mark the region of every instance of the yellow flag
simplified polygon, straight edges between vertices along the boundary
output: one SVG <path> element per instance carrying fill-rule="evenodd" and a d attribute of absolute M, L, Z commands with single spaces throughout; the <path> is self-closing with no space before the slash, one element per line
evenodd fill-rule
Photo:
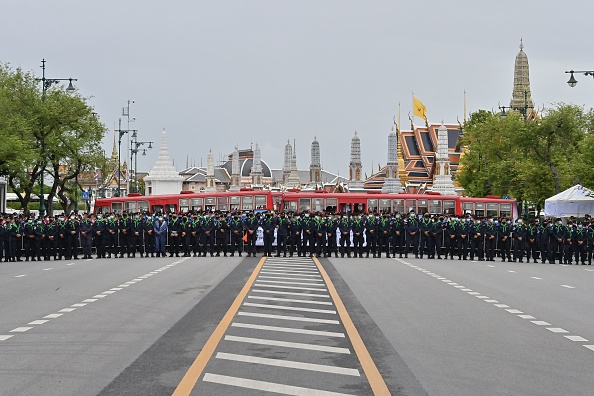
<path fill-rule="evenodd" d="M 413 95 L 413 115 L 416 116 L 420 117 L 427 121 L 426 112 L 426 108 L 424 104 L 415 97 Z"/>

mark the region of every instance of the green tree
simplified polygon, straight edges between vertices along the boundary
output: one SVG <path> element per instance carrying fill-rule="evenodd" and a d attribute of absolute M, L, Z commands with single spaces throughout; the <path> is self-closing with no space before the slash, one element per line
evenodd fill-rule
<path fill-rule="evenodd" d="M 102 163 L 104 155 L 100 145 L 106 130 L 93 112 L 86 99 L 77 94 L 71 94 L 59 87 L 50 87 L 43 98 L 41 86 L 32 74 L 19 69 L 13 70 L 7 65 L 0 65 L 0 106 L 3 110 L 0 114 L 0 138 L 3 143 L 0 153 L 0 174 L 6 176 L 10 187 L 14 190 L 24 210 L 28 212 L 32 193 L 39 191 L 39 182 L 42 172 L 54 178 L 49 187 L 49 203 L 56 195 L 65 213 L 72 209 L 72 194 L 77 192 L 73 182 L 81 172 L 89 172 Z M 52 205 L 48 205 L 48 211 L 51 212 Z"/>

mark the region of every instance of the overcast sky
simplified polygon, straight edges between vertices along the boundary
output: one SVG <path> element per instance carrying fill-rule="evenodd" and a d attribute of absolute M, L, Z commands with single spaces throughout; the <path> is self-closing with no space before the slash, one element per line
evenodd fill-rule
<path fill-rule="evenodd" d="M 157 158 L 161 130 L 166 128 L 170 152 L 179 171 L 185 166 L 187 156 L 199 165 L 211 148 L 216 157 L 231 153 L 235 144 L 242 148 L 259 143 L 263 159 L 273 168 L 281 168 L 286 139 L 296 139 L 298 168 L 310 166 L 310 145 L 315 135 L 320 143 L 322 165 L 330 171 L 348 175 L 350 141 L 356 130 L 361 138 L 363 171 L 369 175 L 372 164 L 386 164 L 386 138 L 401 102 L 403 127 L 408 128 L 412 91 L 426 105 L 429 122 L 455 122 L 463 117 L 463 93 L 466 89 L 468 111 L 497 109 L 498 103 L 509 105 L 513 83 L 513 67 L 521 37 L 529 60 L 532 96 L 537 107 L 563 101 L 591 107 L 594 102 L 594 82 L 591 77 L 576 76 L 580 84 L 570 90 L 564 70 L 594 70 L 591 29 L 594 3 L 587 1 L 430 1 L 288 1 L 104 0 L 92 2 L 75 0 L 31 1 L 0 0 L 2 16 L 0 61 L 40 73 L 40 59 L 47 59 L 47 78 L 78 78 L 77 86 L 110 130 L 103 145 L 111 155 L 114 128 L 128 99 L 132 99 L 131 116 L 137 119 L 130 127 L 139 130 L 140 140 L 157 142 L 157 147 L 138 159 L 139 171 L 149 171 Z"/>

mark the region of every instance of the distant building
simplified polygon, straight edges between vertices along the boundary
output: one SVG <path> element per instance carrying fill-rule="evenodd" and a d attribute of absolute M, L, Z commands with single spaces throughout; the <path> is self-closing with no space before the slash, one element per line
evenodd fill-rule
<path fill-rule="evenodd" d="M 163 129 L 161 140 L 161 145 L 158 157 L 156 163 L 149 173 L 144 179 L 146 187 L 145 195 L 151 195 L 176 194 L 182 190 L 183 177 L 178 172 L 175 168 L 169 154 L 165 129 Z"/>

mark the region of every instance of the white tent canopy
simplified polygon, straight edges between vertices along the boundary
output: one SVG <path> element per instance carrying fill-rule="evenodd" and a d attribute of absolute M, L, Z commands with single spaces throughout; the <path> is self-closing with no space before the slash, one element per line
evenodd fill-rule
<path fill-rule="evenodd" d="M 594 191 L 593 191 L 578 184 L 556 195 L 545 200 L 545 216 L 564 217 L 568 217 L 573 216 L 578 217 L 582 217 L 587 214 L 594 214 Z"/>

